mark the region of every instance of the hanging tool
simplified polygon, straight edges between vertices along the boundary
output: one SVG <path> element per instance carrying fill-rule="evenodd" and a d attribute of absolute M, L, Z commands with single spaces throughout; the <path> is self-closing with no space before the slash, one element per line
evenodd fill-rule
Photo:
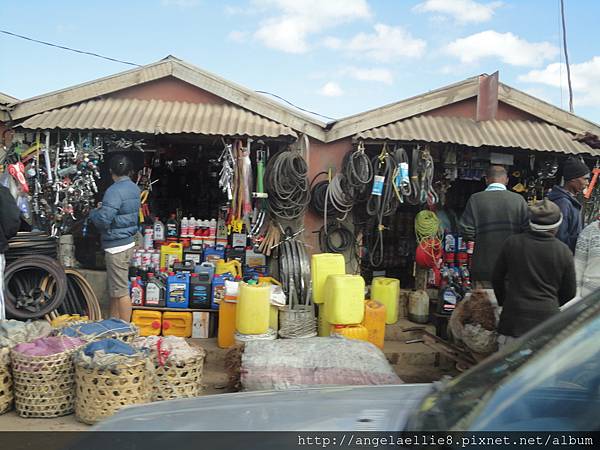
<path fill-rule="evenodd" d="M 598 180 L 598 176 L 600 175 L 600 166 L 598 160 L 595 167 L 592 171 L 593 176 L 588 186 L 584 192 L 584 198 L 586 199 L 590 199 L 590 198 Z"/>

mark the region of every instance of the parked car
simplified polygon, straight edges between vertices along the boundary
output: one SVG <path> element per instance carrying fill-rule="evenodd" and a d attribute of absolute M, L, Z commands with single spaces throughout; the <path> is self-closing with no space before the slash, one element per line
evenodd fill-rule
<path fill-rule="evenodd" d="M 353 430 L 378 431 L 486 430 L 587 431 L 600 429 L 600 337 L 600 290 L 560 313 L 504 349 L 455 379 L 429 384 L 410 384 L 386 386 L 339 387 L 273 392 L 254 392 L 216 395 L 185 400 L 178 400 L 126 408 L 93 428 L 102 431 L 345 431 Z"/>

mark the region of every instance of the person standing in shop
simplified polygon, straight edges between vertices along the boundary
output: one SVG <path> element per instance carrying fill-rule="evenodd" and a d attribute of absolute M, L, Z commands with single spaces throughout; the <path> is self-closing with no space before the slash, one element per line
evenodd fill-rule
<path fill-rule="evenodd" d="M 557 205 L 546 198 L 530 207 L 530 231 L 509 237 L 503 244 L 494 268 L 492 282 L 495 295 L 499 305 L 503 307 L 498 325 L 498 343 L 501 348 L 512 340 L 526 333 L 548 318 L 559 312 L 559 307 L 571 300 L 576 295 L 576 278 L 573 256 L 566 244 L 558 240 L 555 236 L 563 220 L 561 212 Z"/>
<path fill-rule="evenodd" d="M 575 251 L 575 268 L 577 280 L 577 297 L 584 297 L 597 290 L 600 289 L 600 216 L 595 220 L 583 229 L 578 238 Z"/>
<path fill-rule="evenodd" d="M 460 230 L 464 240 L 475 241 L 471 267 L 471 275 L 475 288 L 482 289 L 491 289 L 492 274 L 495 262 L 505 240 L 511 235 L 522 232 L 528 229 L 529 216 L 526 202 L 522 196 L 507 190 L 508 178 L 507 171 L 503 166 L 492 165 L 487 169 L 486 178 L 487 187 L 484 191 L 473 194 L 468 201 L 460 222 Z"/>
<path fill-rule="evenodd" d="M 578 159 L 574 158 L 570 158 L 565 161 L 563 168 L 564 186 L 557 185 L 547 194 L 547 198 L 557 204 L 560 209 L 563 216 L 563 221 L 556 237 L 570 248 L 572 253 L 574 253 L 578 237 L 581 232 L 583 227 L 582 216 L 582 206 L 577 199 L 576 196 L 585 190 L 589 183 L 590 170 L 585 164 Z"/>
<path fill-rule="evenodd" d="M 8 240 L 16 235 L 20 227 L 20 211 L 13 196 L 11 194 L 9 189 L 0 184 L 0 320 L 6 319 L 5 305 L 4 300 L 4 287 L 5 253 L 8 248 Z"/>
<path fill-rule="evenodd" d="M 108 287 L 110 299 L 110 315 L 129 322 L 131 318 L 132 309 L 128 286 L 128 272 L 135 245 L 135 237 L 138 229 L 140 202 L 140 188 L 128 178 L 132 168 L 132 163 L 126 156 L 118 155 L 110 159 L 109 168 L 114 183 L 105 192 L 102 202 L 91 212 L 89 217 L 101 234 L 102 247 L 105 251 Z"/>

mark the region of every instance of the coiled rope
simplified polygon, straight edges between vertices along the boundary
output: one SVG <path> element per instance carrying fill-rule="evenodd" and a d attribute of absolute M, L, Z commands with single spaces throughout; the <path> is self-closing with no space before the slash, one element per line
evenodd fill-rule
<path fill-rule="evenodd" d="M 415 217 L 415 232 L 418 243 L 426 254 L 431 257 L 434 262 L 441 248 L 442 230 L 440 226 L 440 220 L 434 212 L 427 210 L 421 210 Z"/>

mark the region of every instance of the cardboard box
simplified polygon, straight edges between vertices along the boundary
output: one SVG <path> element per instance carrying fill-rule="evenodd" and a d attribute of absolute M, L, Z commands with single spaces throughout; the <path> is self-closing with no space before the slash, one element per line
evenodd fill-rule
<path fill-rule="evenodd" d="M 192 312 L 192 338 L 208 338 L 210 335 L 210 312 Z"/>

